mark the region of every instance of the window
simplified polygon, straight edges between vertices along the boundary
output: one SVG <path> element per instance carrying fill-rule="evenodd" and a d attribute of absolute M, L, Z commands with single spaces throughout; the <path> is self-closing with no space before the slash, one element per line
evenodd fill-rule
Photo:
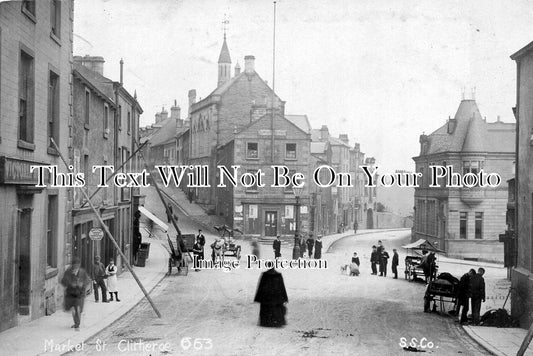
<path fill-rule="evenodd" d="M 249 187 L 246 187 L 246 192 L 256 192 L 258 191 L 257 178 L 255 181 L 255 184 Z M 247 170 L 247 173 L 249 173 L 254 176 L 258 175 L 257 174 L 257 170 Z M 246 184 L 250 184 L 252 182 L 252 178 L 248 177 L 245 181 Z"/>
<path fill-rule="evenodd" d="M 130 134 L 131 134 L 131 114 L 128 110 L 127 117 L 127 133 Z"/>
<path fill-rule="evenodd" d="M 254 143 L 250 142 L 247 144 L 246 158 L 251 159 L 257 159 L 258 157 L 258 143 Z"/>
<path fill-rule="evenodd" d="M 57 195 L 48 195 L 48 209 L 47 214 L 48 214 L 47 237 L 47 266 L 53 268 L 57 267 L 57 216 L 58 202 Z"/>
<path fill-rule="evenodd" d="M 481 168 L 482 169 L 483 167 L 483 162 L 479 161 L 463 161 L 463 175 L 467 174 L 468 173 L 478 174 Z"/>
<path fill-rule="evenodd" d="M 34 22 L 36 22 L 36 18 L 35 17 L 36 13 L 35 8 L 35 0 L 23 0 L 22 3 L 21 11 L 27 16 Z"/>
<path fill-rule="evenodd" d="M 286 146 L 286 156 L 284 156 L 288 159 L 296 159 L 296 144 L 294 143 L 287 143 Z"/>
<path fill-rule="evenodd" d="M 87 88 L 85 91 L 84 116 L 85 116 L 85 129 L 89 129 L 90 117 L 90 92 Z"/>
<path fill-rule="evenodd" d="M 476 212 L 475 215 L 475 239 L 482 239 L 483 237 L 483 212 Z"/>
<path fill-rule="evenodd" d="M 19 90 L 19 140 L 29 143 L 33 143 L 34 139 L 34 135 L 33 131 L 34 127 L 34 78 L 33 57 L 24 51 L 21 51 L 20 56 Z"/>
<path fill-rule="evenodd" d="M 60 29 L 61 21 L 61 1 L 59 0 L 52 0 L 51 3 L 51 17 L 50 21 L 51 27 L 51 34 L 57 37 L 58 38 L 60 38 L 60 33 L 61 27 Z"/>
<path fill-rule="evenodd" d="M 107 138 L 109 133 L 109 107 L 107 103 L 104 103 L 103 123 L 103 129 L 104 137 Z"/>
<path fill-rule="evenodd" d="M 467 229 L 468 213 L 466 212 L 460 212 L 460 223 L 459 234 L 460 239 L 467 239 Z"/>
<path fill-rule="evenodd" d="M 50 70 L 49 75 L 48 104 L 48 143 L 50 147 L 53 147 L 50 138 L 53 138 L 56 143 L 59 144 L 59 76 Z"/>
<path fill-rule="evenodd" d="M 122 109 L 121 105 L 119 105 L 117 114 L 118 128 L 120 131 L 122 128 L 121 115 Z"/>

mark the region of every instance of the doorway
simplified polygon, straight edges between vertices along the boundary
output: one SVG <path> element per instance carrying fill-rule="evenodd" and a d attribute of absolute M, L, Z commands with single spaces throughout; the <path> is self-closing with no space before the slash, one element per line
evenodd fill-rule
<path fill-rule="evenodd" d="M 265 236 L 277 236 L 277 212 L 275 211 L 266 211 L 265 214 Z"/>
<path fill-rule="evenodd" d="M 31 220 L 33 208 L 29 207 L 32 205 L 32 195 L 19 195 L 18 200 L 19 207 L 18 212 L 18 248 L 17 289 L 18 309 L 20 315 L 30 315 L 31 293 Z"/>

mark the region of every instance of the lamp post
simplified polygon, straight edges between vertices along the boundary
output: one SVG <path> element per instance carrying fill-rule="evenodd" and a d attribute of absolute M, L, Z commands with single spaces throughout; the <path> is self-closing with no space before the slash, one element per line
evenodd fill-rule
<path fill-rule="evenodd" d="M 295 197 L 296 201 L 295 206 L 295 234 L 294 241 L 293 254 L 292 258 L 296 260 L 300 258 L 300 252 L 299 229 L 299 219 L 300 207 L 300 203 L 299 199 L 302 193 L 303 189 L 303 187 L 298 187 L 294 186 L 293 189 L 293 193 Z"/>

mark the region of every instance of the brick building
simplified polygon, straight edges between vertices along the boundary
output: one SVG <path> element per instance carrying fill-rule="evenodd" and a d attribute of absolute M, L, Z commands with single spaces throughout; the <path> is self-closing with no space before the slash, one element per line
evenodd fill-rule
<path fill-rule="evenodd" d="M 69 211 L 72 190 L 64 188 L 38 188 L 36 173 L 30 173 L 30 165 L 57 165 L 62 173 L 66 171 L 56 151 L 51 146 L 49 138 L 53 137 L 64 155 L 68 156 L 69 126 L 71 122 L 71 84 L 73 27 L 73 1 L 44 0 L 39 1 L 13 1 L 0 3 L 0 212 L 0 331 L 4 330 L 54 312 L 62 300 L 58 279 L 70 261 L 71 226 L 69 220 L 62 219 Z"/>
<path fill-rule="evenodd" d="M 219 160 L 217 148 L 225 145 L 233 139 L 235 133 L 239 132 L 253 121 L 264 115 L 267 107 L 273 107 L 284 116 L 284 103 L 272 91 L 265 81 L 259 76 L 254 67 L 255 56 L 245 56 L 245 67 L 242 73 L 237 63 L 233 78 L 231 74 L 231 60 L 225 36 L 218 62 L 218 75 L 217 88 L 205 98 L 196 103 L 196 90 L 189 91 L 190 146 L 189 150 L 190 164 L 195 165 L 208 165 L 210 174 L 209 181 L 216 182 L 216 165 Z M 195 188 L 193 193 L 196 201 L 215 209 L 217 188 L 212 186 L 211 188 Z M 265 148 L 269 153 L 271 148 Z M 274 105 L 271 104 L 274 97 Z"/>
<path fill-rule="evenodd" d="M 515 232 L 517 254 L 510 266 L 514 266 L 511 272 L 511 280 L 512 284 L 511 299 L 512 315 L 520 319 L 520 326 L 528 328 L 533 321 L 533 217 L 533 159 L 532 148 L 533 142 L 531 134 L 533 130 L 533 101 L 530 96 L 533 89 L 533 41 L 510 57 L 517 63 L 517 89 L 515 115 L 517 122 L 516 145 L 516 165 L 515 190 L 510 198 L 515 215 L 508 229 Z M 510 226 L 514 222 L 516 226 Z"/>
<path fill-rule="evenodd" d="M 419 156 L 413 158 L 416 165 L 416 171 L 424 174 L 419 187 L 415 189 L 415 213 L 413 239 L 428 239 L 440 248 L 445 250 L 450 257 L 485 260 L 499 262 L 503 262 L 503 248 L 497 237 L 506 229 L 507 181 L 513 177 L 515 124 L 498 121 L 490 123 L 483 119 L 474 100 L 462 100 L 454 118 L 429 135 L 420 135 L 421 152 Z M 429 169 L 431 165 L 453 166 L 453 170 L 462 174 L 471 173 L 477 174 L 481 169 L 488 173 L 495 172 L 501 176 L 502 182 L 498 188 L 447 188 L 443 179 L 440 183 L 442 187 L 429 187 Z"/>
<path fill-rule="evenodd" d="M 296 213 L 295 208 L 296 200 L 291 185 L 285 188 L 277 187 L 272 187 L 274 176 L 270 165 L 284 165 L 288 168 L 290 173 L 302 172 L 307 178 L 300 200 L 300 231 L 309 231 L 309 204 L 308 199 L 310 182 L 308 173 L 310 153 L 309 149 L 310 135 L 277 112 L 274 118 L 275 135 L 274 148 L 274 159 L 272 163 L 271 150 L 271 114 L 267 114 L 252 122 L 235 134 L 233 139 L 218 149 L 219 165 L 223 165 L 230 170 L 232 165 L 240 166 L 240 172 L 255 174 L 260 168 L 265 174 L 263 181 L 264 187 L 253 186 L 245 187 L 240 183 L 235 187 L 228 184 L 226 188 L 217 187 L 217 196 L 216 213 L 225 217 L 228 225 L 238 228 L 247 236 L 262 236 L 273 237 L 279 234 L 283 236 L 294 236 Z"/>

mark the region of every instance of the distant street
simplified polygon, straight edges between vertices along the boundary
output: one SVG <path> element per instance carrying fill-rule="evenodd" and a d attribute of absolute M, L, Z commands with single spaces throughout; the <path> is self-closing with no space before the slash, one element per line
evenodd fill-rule
<path fill-rule="evenodd" d="M 281 330 L 257 327 L 259 306 L 253 300 L 260 271 L 243 267 L 227 272 L 216 270 L 190 271 L 188 276 L 173 275 L 164 279 L 151 295 L 163 315 L 162 319 L 157 318 L 147 302 L 143 301 L 128 314 L 89 340 L 85 353 L 92 354 L 98 341 L 105 341 L 108 347 L 98 355 L 113 355 L 118 353 L 118 344 L 122 341 L 121 348 L 130 347 L 127 354 L 146 355 L 151 353 L 132 350 L 132 344 L 140 339 L 147 343 L 169 344 L 171 348 L 151 355 L 169 354 L 251 355 L 305 354 L 323 355 L 328 354 L 386 355 L 405 354 L 400 346 L 401 338 L 424 340 L 423 344 L 433 343 L 433 349 L 426 348 L 427 352 L 440 355 L 458 354 L 481 355 L 486 353 L 465 334 L 451 318 L 423 312 L 424 284 L 406 282 L 400 272 L 398 280 L 370 275 L 369 256 L 370 246 L 381 238 L 389 251 L 407 241 L 408 233 L 404 231 L 375 233 L 348 237 L 336 242 L 325 256 L 329 264 L 328 270 L 292 270 L 283 272 L 289 298 L 288 309 L 288 325 Z M 348 263 L 353 251 L 359 251 L 362 265 L 360 277 L 349 277 L 340 273 L 340 265 Z M 180 223 L 190 229 L 197 227 L 179 212 Z M 148 195 L 146 206 L 158 213 L 153 196 Z M 262 245 L 262 258 L 271 258 L 271 247 Z M 284 255 L 289 254 L 291 249 L 287 246 Z M 194 339 L 199 350 L 194 352 Z M 243 254 L 250 253 L 247 245 Z"/>

